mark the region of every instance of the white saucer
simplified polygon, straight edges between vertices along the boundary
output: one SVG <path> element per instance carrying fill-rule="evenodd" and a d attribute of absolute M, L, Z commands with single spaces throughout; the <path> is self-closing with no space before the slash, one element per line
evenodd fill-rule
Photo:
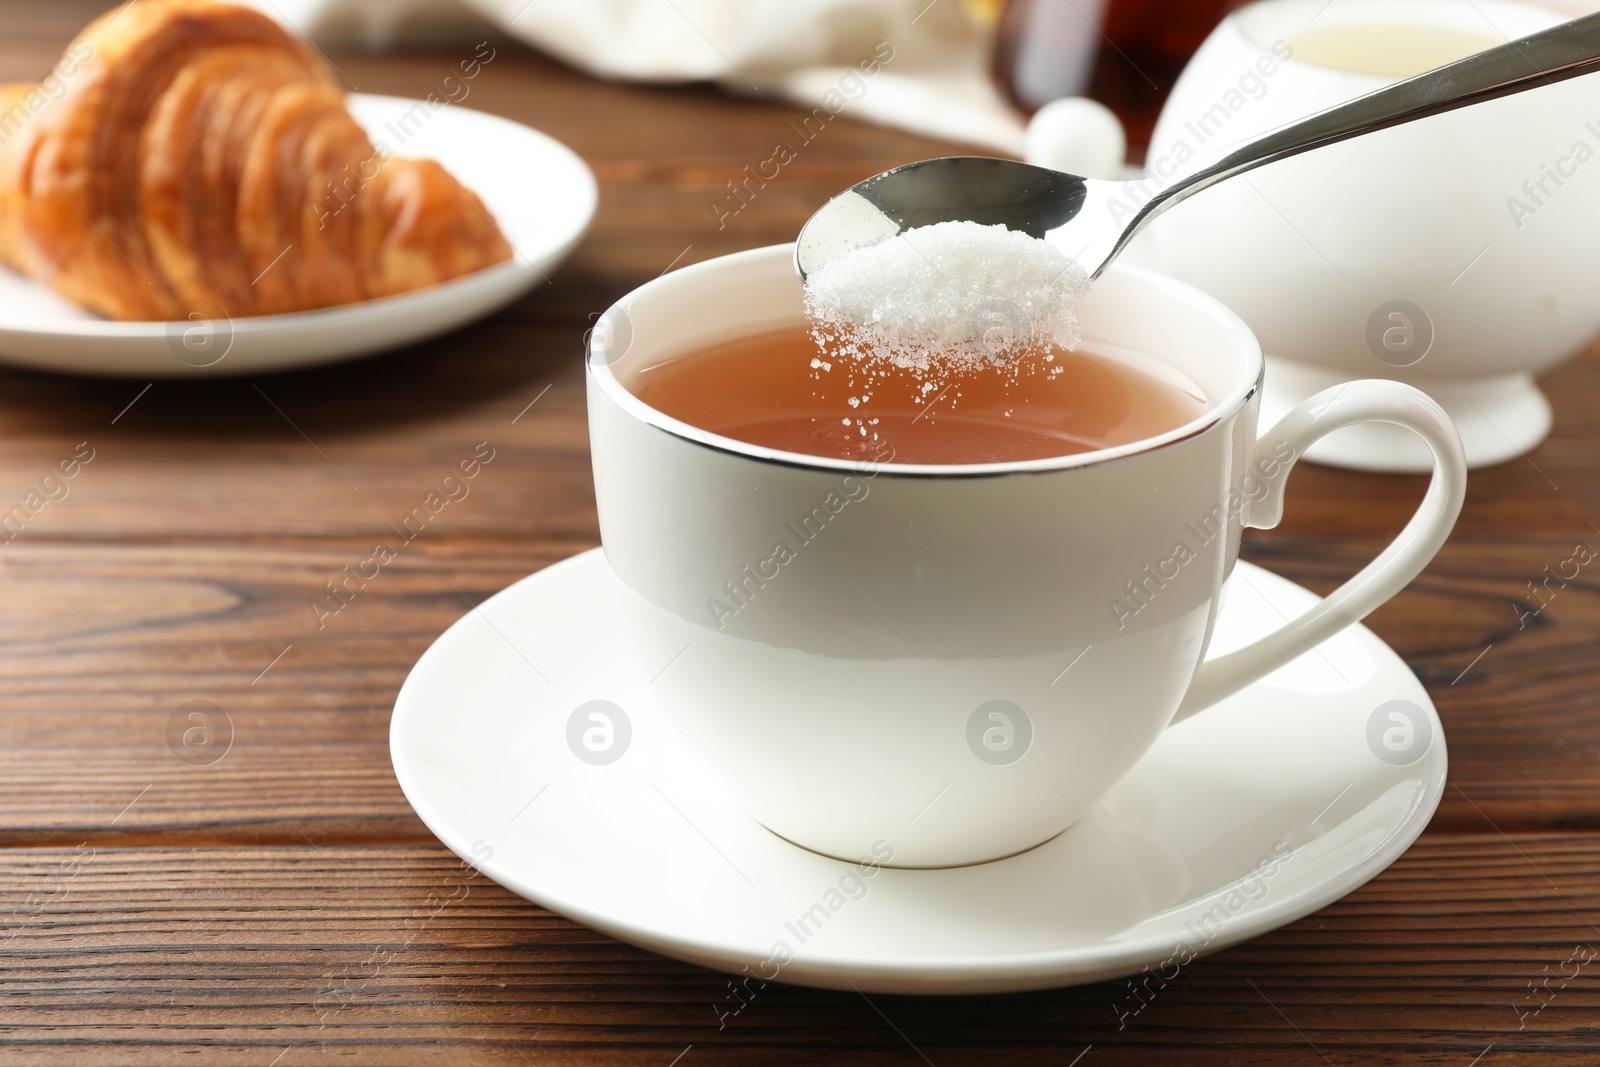
<path fill-rule="evenodd" d="M 479 194 L 516 252 L 512 261 L 442 285 L 389 298 L 311 312 L 238 319 L 216 324 L 216 335 L 185 347 L 183 332 L 193 323 L 124 323 L 104 320 L 14 273 L 0 267 L 0 362 L 57 372 L 150 378 L 241 375 L 316 365 L 419 342 L 493 313 L 542 283 L 583 237 L 596 211 L 599 191 L 590 170 L 576 154 L 547 135 L 510 121 L 451 104 L 431 113 L 419 101 L 357 94 L 349 98 L 350 111 L 375 140 L 401 156 L 433 158 L 443 164 L 461 184 Z"/>
<path fill-rule="evenodd" d="M 1191 957 L 1258 935 L 1319 909 L 1368 881 L 1404 852 L 1426 825 L 1441 797 L 1448 758 L 1440 725 L 1424 688 L 1393 651 L 1357 626 L 1245 692 L 1171 730 L 1085 820 L 1034 851 L 960 870 L 860 870 L 785 842 L 742 814 L 657 715 L 648 686 L 671 662 L 637 669 L 618 640 L 613 606 L 628 596 L 596 549 L 548 568 L 500 593 L 451 627 L 420 659 L 396 700 L 390 749 L 398 780 L 419 816 L 450 849 L 514 892 L 623 941 L 709 967 L 807 985 L 874 992 L 972 994 L 1035 989 L 1111 978 L 1149 968 L 1168 977 Z M 1316 600 L 1312 593 L 1243 562 L 1230 581 L 1214 647 L 1220 653 L 1272 629 Z M 601 733 L 585 750 L 580 706 L 599 699 L 612 720 L 611 748 Z M 779 941 L 794 955 L 780 964 Z"/>

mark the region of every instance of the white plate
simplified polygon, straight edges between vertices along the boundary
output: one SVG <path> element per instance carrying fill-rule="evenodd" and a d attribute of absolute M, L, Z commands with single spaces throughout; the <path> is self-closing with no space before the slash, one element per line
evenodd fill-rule
<path fill-rule="evenodd" d="M 510 890 L 618 939 L 704 966 L 794 983 L 871 992 L 972 994 L 1047 988 L 1152 970 L 1169 981 L 1188 959 L 1263 933 L 1321 908 L 1374 877 L 1410 846 L 1439 804 L 1448 765 L 1442 729 L 1423 687 L 1396 654 L 1363 627 L 1354 627 L 1239 695 L 1169 731 L 1135 769 L 1073 829 L 1021 856 L 957 870 L 861 870 L 788 844 L 745 816 L 661 720 L 649 697 L 650 681 L 671 664 L 636 666 L 618 642 L 614 606 L 628 596 L 596 550 L 557 564 L 505 590 L 452 626 L 420 659 L 397 698 L 390 748 L 398 780 L 419 816 L 450 849 Z M 1219 654 L 1264 634 L 1316 601 L 1313 593 L 1242 562 L 1230 582 L 1214 645 Z M 613 702 L 612 762 L 596 764 L 577 757 L 588 716 L 574 713 L 592 699 Z M 794 954 L 781 964 L 780 941 Z"/>
<path fill-rule="evenodd" d="M 0 267 L 0 362 L 67 373 L 153 378 L 239 375 L 317 365 L 410 344 L 450 331 L 504 307 L 541 282 L 579 244 L 599 203 L 594 177 L 578 155 L 545 134 L 504 119 L 451 104 L 429 115 L 419 101 L 357 94 L 349 98 L 350 111 L 372 136 L 399 155 L 436 159 L 466 187 L 478 193 L 516 253 L 512 261 L 442 285 L 379 300 L 316 311 L 238 319 L 217 324 L 217 335 L 187 349 L 182 332 L 195 324 L 129 323 L 106 321 L 20 276 Z"/>

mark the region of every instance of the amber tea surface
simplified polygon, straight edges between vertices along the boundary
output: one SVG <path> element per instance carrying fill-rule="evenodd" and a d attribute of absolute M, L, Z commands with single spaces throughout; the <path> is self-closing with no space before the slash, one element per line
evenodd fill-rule
<path fill-rule="evenodd" d="M 1045 459 L 1134 444 L 1187 424 L 1211 406 L 1198 386 L 1155 358 L 1091 345 L 1069 352 L 1056 349 L 1020 373 L 976 372 L 929 387 L 924 375 L 894 367 L 876 369 L 869 378 L 836 362 L 826 371 L 815 367 L 818 345 L 800 325 L 720 342 L 642 370 L 630 386 L 637 397 L 658 410 L 710 432 L 778 450 L 833 458 L 890 461 L 899 464 L 972 464 Z"/>

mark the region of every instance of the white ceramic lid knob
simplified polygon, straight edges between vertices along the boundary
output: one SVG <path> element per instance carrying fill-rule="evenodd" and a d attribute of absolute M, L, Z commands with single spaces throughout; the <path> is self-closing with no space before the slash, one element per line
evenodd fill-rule
<path fill-rule="evenodd" d="M 1116 179 L 1121 177 L 1127 149 L 1126 135 L 1119 119 L 1108 107 L 1087 98 L 1077 97 L 1053 101 L 1037 112 L 1028 125 L 1025 138 L 1025 158 L 1028 163 L 1095 179 Z"/>

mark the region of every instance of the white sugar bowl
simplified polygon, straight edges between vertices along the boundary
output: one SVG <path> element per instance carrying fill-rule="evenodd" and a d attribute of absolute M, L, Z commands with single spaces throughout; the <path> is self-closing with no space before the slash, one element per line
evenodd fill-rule
<path fill-rule="evenodd" d="M 1600 331 L 1600 82 L 1591 75 L 1319 149 L 1225 183 L 1168 211 L 1137 243 L 1140 257 L 1221 299 L 1245 319 L 1269 353 L 1264 423 L 1323 388 L 1357 378 L 1389 377 L 1423 388 L 1452 414 L 1475 467 L 1525 454 L 1548 435 L 1552 413 L 1531 376 L 1579 353 Z M 1234 12 L 1214 32 L 1183 73 L 1155 131 L 1146 170 L 1168 178 L 1272 129 L 1465 55 L 1558 24 L 1560 17 L 1544 9 L 1504 0 L 1265 0 Z M 1323 462 L 1368 470 L 1423 471 L 1431 468 L 1425 449 L 1396 427 L 1358 427 L 1331 435 L 1308 455 Z"/>

